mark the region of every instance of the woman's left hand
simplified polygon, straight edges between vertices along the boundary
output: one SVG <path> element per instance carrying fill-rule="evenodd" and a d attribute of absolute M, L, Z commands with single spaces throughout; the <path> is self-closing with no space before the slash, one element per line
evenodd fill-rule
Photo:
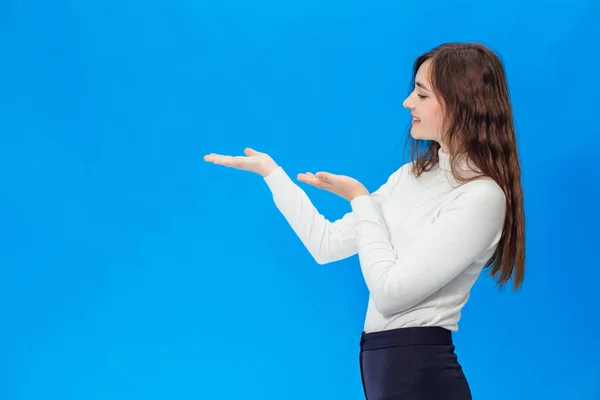
<path fill-rule="evenodd" d="M 304 174 L 298 174 L 298 180 L 321 189 L 323 189 L 340 196 L 346 200 L 351 201 L 358 196 L 370 194 L 364 185 L 355 179 L 348 176 L 340 175 L 324 172 L 318 172 L 315 174 L 308 172 Z"/>

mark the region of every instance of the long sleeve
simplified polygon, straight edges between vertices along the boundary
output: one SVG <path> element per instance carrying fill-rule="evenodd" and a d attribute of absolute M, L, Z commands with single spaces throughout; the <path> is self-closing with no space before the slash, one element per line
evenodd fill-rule
<path fill-rule="evenodd" d="M 274 202 L 291 227 L 317 263 L 326 264 L 346 258 L 356 254 L 358 249 L 356 241 L 356 231 L 354 225 L 354 217 L 352 212 L 347 213 L 340 219 L 330 223 L 314 206 L 304 191 L 295 183 L 289 177 L 282 168 L 279 167 L 268 175 L 264 179 L 272 193 Z M 378 190 L 367 197 L 372 201 L 373 206 L 378 207 L 385 202 L 394 186 L 400 178 L 402 172 L 402 168 L 392 174 L 387 181 Z"/>
<path fill-rule="evenodd" d="M 393 247 L 386 225 L 374 200 L 368 196 L 360 196 L 351 201 L 357 235 L 358 254 L 364 278 L 376 308 L 382 315 L 391 315 L 406 310 L 433 294 L 456 277 L 475 261 L 479 261 L 498 241 L 503 227 L 505 215 L 505 197 L 500 188 L 490 181 L 477 181 L 465 186 L 458 196 L 443 206 L 436 220 L 409 245 Z"/>

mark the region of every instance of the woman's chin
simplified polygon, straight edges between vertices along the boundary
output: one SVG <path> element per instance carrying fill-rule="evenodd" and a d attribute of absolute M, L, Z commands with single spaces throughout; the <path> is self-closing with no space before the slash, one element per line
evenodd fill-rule
<path fill-rule="evenodd" d="M 433 135 L 422 134 L 424 133 L 420 130 L 422 129 L 415 129 L 414 125 L 410 130 L 410 135 L 416 140 L 433 140 L 435 139 L 431 136 Z"/>
<path fill-rule="evenodd" d="M 417 140 L 424 139 L 419 134 L 413 127 L 410 131 L 411 136 L 415 139 Z"/>

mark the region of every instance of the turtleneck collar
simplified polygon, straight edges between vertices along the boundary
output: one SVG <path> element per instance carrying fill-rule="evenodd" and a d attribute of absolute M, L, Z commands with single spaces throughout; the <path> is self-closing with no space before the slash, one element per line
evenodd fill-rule
<path fill-rule="evenodd" d="M 451 171 L 451 168 L 450 155 L 442 151 L 441 146 L 438 151 L 439 165 L 440 169 L 444 170 L 445 171 Z"/>
<path fill-rule="evenodd" d="M 471 162 L 465 154 L 459 154 L 457 160 L 457 171 L 459 175 L 466 177 L 470 177 L 480 175 L 481 171 Z M 452 181 L 456 181 L 452 173 L 451 164 L 451 158 L 450 154 L 443 152 L 441 148 L 438 151 L 438 162 L 439 168 L 443 173 L 443 175 Z"/>

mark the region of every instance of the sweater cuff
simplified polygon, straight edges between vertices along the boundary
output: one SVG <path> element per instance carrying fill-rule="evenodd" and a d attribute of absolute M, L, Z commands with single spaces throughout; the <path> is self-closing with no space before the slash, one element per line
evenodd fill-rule
<path fill-rule="evenodd" d="M 291 179 L 289 177 L 285 172 L 281 166 L 280 165 L 263 178 L 266 183 L 270 189 L 274 189 L 279 186 L 284 186 L 290 183 Z"/>
<path fill-rule="evenodd" d="M 379 210 L 375 201 L 371 195 L 362 195 L 356 197 L 350 202 L 354 217 L 356 223 L 363 221 L 370 221 L 379 220 L 380 218 Z"/>

